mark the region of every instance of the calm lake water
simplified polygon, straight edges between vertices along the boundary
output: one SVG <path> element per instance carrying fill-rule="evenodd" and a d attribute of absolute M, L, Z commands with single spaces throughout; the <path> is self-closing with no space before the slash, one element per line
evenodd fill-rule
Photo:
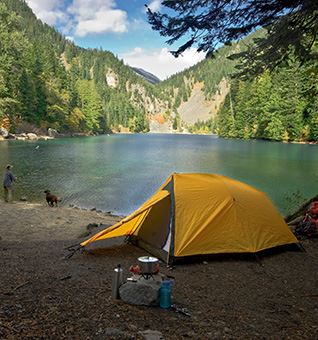
<path fill-rule="evenodd" d="M 48 189 L 62 197 L 64 206 L 71 204 L 84 208 L 94 208 L 124 215 L 133 211 L 152 195 L 172 172 L 201 172 L 222 174 L 250 184 L 267 193 L 282 213 L 287 213 L 301 201 L 318 193 L 318 145 L 287 144 L 261 141 L 248 141 L 220 139 L 214 136 L 182 135 L 116 135 L 80 138 L 57 139 L 48 141 L 8 141 L 0 142 L 0 165 L 2 170 L 8 162 L 14 165 L 14 174 L 18 176 L 18 181 L 15 185 L 15 200 L 24 195 L 31 201 L 44 201 L 44 190 Z"/>

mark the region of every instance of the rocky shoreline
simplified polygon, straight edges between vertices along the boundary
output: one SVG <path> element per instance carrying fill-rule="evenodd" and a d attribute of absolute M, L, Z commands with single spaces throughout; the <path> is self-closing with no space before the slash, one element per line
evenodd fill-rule
<path fill-rule="evenodd" d="M 72 132 L 68 133 L 60 133 L 56 130 L 51 128 L 47 129 L 47 132 L 40 131 L 34 132 L 28 132 L 10 133 L 9 131 L 2 127 L 0 127 L 0 141 L 9 140 L 33 141 L 36 140 L 49 140 L 57 138 L 70 137 L 82 137 L 93 136 L 97 134 L 89 133 Z"/>

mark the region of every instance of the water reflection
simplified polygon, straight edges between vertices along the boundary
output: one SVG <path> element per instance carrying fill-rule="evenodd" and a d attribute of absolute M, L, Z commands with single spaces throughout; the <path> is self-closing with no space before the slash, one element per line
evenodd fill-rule
<path fill-rule="evenodd" d="M 275 143 L 260 141 L 247 141 L 219 139 L 213 136 L 177 135 L 112 135 L 86 138 L 58 139 L 47 141 L 5 141 L 0 143 L 0 165 L 2 170 L 7 163 L 15 164 L 14 170 L 20 181 L 16 185 L 16 197 L 26 195 L 29 199 L 39 201 L 44 199 L 43 190 L 48 189 L 63 197 L 65 204 L 72 204 L 88 208 L 95 208 L 122 214 L 130 213 L 151 196 L 172 172 L 206 172 L 223 174 L 248 183 L 266 192 L 282 211 L 293 208 L 284 197 L 298 191 L 303 198 L 310 197 L 317 193 L 318 175 L 317 165 L 318 157 L 318 145 L 304 145 Z"/>

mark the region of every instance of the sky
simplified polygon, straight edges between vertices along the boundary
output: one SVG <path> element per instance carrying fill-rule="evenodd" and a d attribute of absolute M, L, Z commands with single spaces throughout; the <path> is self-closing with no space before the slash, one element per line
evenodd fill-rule
<path fill-rule="evenodd" d="M 126 65 L 141 68 L 152 73 L 162 80 L 191 66 L 202 60 L 206 55 L 202 52 L 198 53 L 194 48 L 185 51 L 182 56 L 175 59 L 168 50 L 175 50 L 178 45 L 170 46 L 164 42 L 168 39 L 159 35 L 158 31 L 153 31 L 147 19 L 145 3 L 154 11 L 162 11 L 161 0 L 25 0 L 36 16 L 44 22 L 56 28 L 59 32 L 79 46 L 86 48 L 101 48 L 115 54 L 119 59 L 123 59 Z"/>

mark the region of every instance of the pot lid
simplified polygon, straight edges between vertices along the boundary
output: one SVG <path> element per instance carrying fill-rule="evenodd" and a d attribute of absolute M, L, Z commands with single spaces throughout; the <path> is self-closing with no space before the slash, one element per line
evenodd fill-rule
<path fill-rule="evenodd" d="M 138 261 L 146 263 L 151 263 L 159 261 L 157 260 L 159 259 L 154 257 L 148 256 L 141 256 L 143 257 L 139 257 L 138 260 Z"/>

